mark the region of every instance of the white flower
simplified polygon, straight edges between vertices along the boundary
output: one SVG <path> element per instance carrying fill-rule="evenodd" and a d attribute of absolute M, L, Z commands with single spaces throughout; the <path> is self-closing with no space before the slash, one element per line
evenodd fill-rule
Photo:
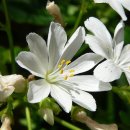
<path fill-rule="evenodd" d="M 25 88 L 25 80 L 22 75 L 21 75 L 11 74 L 13 75 L 8 75 L 4 76 L 0 75 L 0 102 L 2 102 L 6 100 L 6 98 L 10 96 L 14 91 L 17 92 L 23 92 Z"/>
<path fill-rule="evenodd" d="M 127 18 L 124 11 L 123 7 L 130 11 L 130 0 L 94 0 L 95 3 L 107 3 L 120 15 L 124 21 L 128 19 Z"/>
<path fill-rule="evenodd" d="M 60 24 L 52 22 L 50 26 L 49 31 L 47 43 L 47 47 L 45 41 L 38 35 L 34 33 L 30 33 L 27 37 L 27 41 L 29 46 L 30 52 L 22 52 L 17 56 L 16 60 L 19 65 L 23 68 L 27 69 L 29 71 L 33 74 L 43 79 L 40 79 L 35 81 L 31 81 L 29 84 L 29 88 L 27 96 L 30 103 L 35 103 L 39 102 L 47 97 L 48 97 L 49 93 L 50 93 L 52 97 L 56 100 L 65 111 L 68 112 L 71 110 L 72 105 L 72 101 L 73 101 L 83 107 L 88 109 L 92 111 L 96 111 L 96 104 L 94 98 L 88 93 L 83 91 L 101 91 L 110 90 L 111 88 L 110 84 L 105 84 L 101 82 L 98 81 L 97 79 L 90 75 L 86 76 L 87 75 L 76 75 L 78 74 L 89 70 L 97 64 L 102 58 L 98 55 L 91 53 L 83 55 L 73 62 L 70 61 L 81 46 L 84 41 L 85 36 L 85 32 L 83 27 L 79 27 L 71 37 L 67 43 L 67 38 L 66 34 L 64 30 L 61 26 Z M 100 82 L 101 85 L 99 85 Z"/>
<path fill-rule="evenodd" d="M 93 33 L 95 35 L 90 35 L 88 34 L 85 39 L 86 43 L 89 44 L 90 48 L 96 53 L 100 55 L 106 59 L 108 59 L 101 63 L 95 68 L 94 73 L 95 77 L 96 77 L 100 80 L 104 81 L 105 82 L 110 82 L 120 78 L 120 77 L 123 71 L 125 73 L 127 78 L 130 84 L 130 46 L 129 44 L 127 45 L 123 48 L 124 41 L 124 25 L 122 21 L 118 24 L 115 30 L 114 37 L 113 39 L 112 39 L 110 34 L 105 26 L 102 22 L 97 19 L 93 17 L 91 17 L 85 21 L 85 25 L 87 29 Z"/>

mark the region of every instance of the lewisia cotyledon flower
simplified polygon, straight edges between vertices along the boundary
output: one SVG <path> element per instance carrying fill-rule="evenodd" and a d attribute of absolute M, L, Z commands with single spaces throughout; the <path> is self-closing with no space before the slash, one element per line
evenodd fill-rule
<path fill-rule="evenodd" d="M 95 3 L 107 3 L 120 15 L 124 21 L 128 19 L 127 18 L 124 11 L 123 7 L 130 11 L 130 0 L 94 0 Z"/>
<path fill-rule="evenodd" d="M 112 39 L 110 34 L 104 24 L 96 18 L 92 17 L 91 17 L 85 21 L 85 25 L 87 29 L 93 33 L 95 35 L 92 35 L 88 34 L 85 39 L 86 43 L 89 44 L 90 48 L 96 53 L 100 55 L 106 59 L 108 59 L 101 63 L 95 68 L 94 73 L 95 77 L 105 82 L 110 82 L 120 78 L 120 77 L 123 71 L 125 73 L 129 83 L 130 85 L 130 44 L 126 45 L 123 49 L 124 39 L 124 25 L 122 21 L 118 24 L 115 30 L 114 37 L 113 39 Z"/>
<path fill-rule="evenodd" d="M 41 79 L 29 82 L 29 89 L 27 94 L 28 100 L 31 103 L 35 103 L 39 102 L 44 99 L 50 94 L 66 112 L 70 112 L 72 105 L 72 101 L 73 101 L 83 107 L 92 111 L 96 111 L 96 104 L 94 98 L 88 93 L 83 91 L 103 91 L 110 90 L 111 88 L 110 84 L 104 84 L 103 82 L 99 82 L 94 76 L 90 75 L 76 75 L 78 74 L 89 70 L 97 64 L 102 58 L 98 55 L 91 53 L 83 55 L 73 62 L 71 62 L 71 60 L 75 54 L 79 49 L 84 41 L 85 36 L 85 32 L 83 27 L 79 27 L 71 37 L 67 43 L 67 38 L 66 34 L 64 30 L 61 26 L 60 24 L 52 22 L 50 26 L 49 31 L 47 43 L 38 35 L 35 33 L 31 33 L 27 36 L 27 40 L 30 51 L 31 52 L 25 52 L 27 51 L 22 52 L 17 56 L 16 60 L 17 62 L 21 67 L 26 69 L 32 73 L 32 74 L 37 76 L 41 78 Z"/>

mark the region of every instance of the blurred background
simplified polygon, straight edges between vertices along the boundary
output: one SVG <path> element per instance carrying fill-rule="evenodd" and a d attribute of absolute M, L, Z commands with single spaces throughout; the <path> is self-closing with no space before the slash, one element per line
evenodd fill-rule
<path fill-rule="evenodd" d="M 6 75 L 14 73 L 21 74 L 25 77 L 28 77 L 29 73 L 25 70 L 20 68 L 14 61 L 14 59 L 20 51 L 28 50 L 26 39 L 26 35 L 31 32 L 34 32 L 40 35 L 46 40 L 47 38 L 50 22 L 55 19 L 47 12 L 46 8 L 47 0 L 1 0 L 0 3 L 0 71 L 2 75 Z M 120 79 L 112 83 L 114 87 L 112 91 L 108 92 L 92 93 L 97 101 L 97 111 L 92 113 L 92 112 L 87 111 L 87 114 L 91 116 L 95 120 L 101 123 L 109 124 L 110 123 L 115 123 L 119 126 L 119 130 L 130 130 L 130 87 L 124 87 L 129 85 L 128 84 L 124 75 L 122 75 Z M 74 31 L 75 31 L 78 26 L 84 26 L 84 21 L 91 16 L 99 18 L 107 26 L 113 37 L 114 30 L 116 26 L 120 20 L 120 16 L 106 4 L 94 4 L 93 0 L 55 0 L 55 2 L 60 8 L 65 26 L 65 29 L 67 33 L 69 38 Z M 59 129 L 66 130 L 68 129 L 60 125 L 56 121 L 54 126 L 50 126 L 38 115 L 36 109 L 35 114 L 32 110 L 31 117 L 34 130 L 57 130 Z M 13 130 L 19 129 L 20 130 L 26 129 L 25 111 L 23 110 L 23 106 L 21 105 L 14 110 L 14 121 Z M 125 10 L 128 19 L 125 23 L 125 44 L 130 43 L 130 12 Z M 85 130 L 89 129 L 84 125 L 71 120 L 70 114 L 66 114 L 65 112 L 61 112 L 59 116 L 60 118 L 65 120 Z M 83 44 L 83 45 L 76 55 L 75 58 L 87 52 L 91 51 L 87 45 Z M 92 74 L 92 69 L 91 71 L 86 74 Z M 87 29 L 85 33 L 88 33 Z M 13 58 L 11 61 L 11 56 Z M 2 109 L 0 105 L 0 110 Z"/>

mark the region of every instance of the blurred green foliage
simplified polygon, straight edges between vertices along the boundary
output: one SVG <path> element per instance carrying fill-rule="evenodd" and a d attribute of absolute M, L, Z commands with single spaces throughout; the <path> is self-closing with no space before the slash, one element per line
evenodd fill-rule
<path fill-rule="evenodd" d="M 11 25 L 12 36 L 14 40 L 14 51 L 15 57 L 21 50 L 27 50 L 27 45 L 25 37 L 30 32 L 35 32 L 41 35 L 46 39 L 47 39 L 48 28 L 50 23 L 53 19 L 46 10 L 46 6 L 47 0 L 7 0 L 7 4 L 9 16 L 10 17 Z M 120 18 L 117 13 L 114 12 L 108 5 L 104 4 L 94 4 L 93 0 L 55 0 L 55 3 L 60 7 L 63 17 L 65 24 L 65 29 L 67 32 L 69 38 L 71 33 L 75 30 L 76 24 L 79 26 L 84 26 L 84 22 L 89 16 L 94 16 L 102 20 L 113 35 L 115 27 L 120 20 Z M 113 88 L 112 94 L 104 92 L 96 94 L 93 94 L 96 99 L 97 103 L 98 109 L 95 113 L 89 113 L 93 118 L 101 123 L 111 123 L 116 122 L 119 126 L 119 130 L 130 130 L 130 87 L 117 87 L 119 86 Z M 0 72 L 3 74 L 11 74 L 11 61 L 10 50 L 7 36 L 4 28 L 6 23 L 4 9 L 2 2 L 0 0 Z M 64 130 L 66 129 L 56 123 L 53 127 L 50 126 L 44 122 L 42 118 L 41 119 L 37 113 L 37 108 L 35 113 L 31 112 L 31 117 L 34 129 L 41 130 L 56 130 L 60 129 Z M 21 130 L 25 129 L 26 123 L 25 117 L 23 109 L 17 107 L 14 113 L 18 124 L 13 126 L 13 129 L 17 129 Z M 125 31 L 125 44 L 130 43 L 130 19 L 126 22 Z M 91 51 L 87 45 L 83 45 L 76 55 L 75 58 L 87 52 Z M 70 121 L 69 114 L 67 118 L 66 116 L 67 114 L 63 112 L 59 116 L 67 121 L 77 125 L 77 123 Z M 122 76 L 119 81 L 113 83 L 114 85 L 118 85 L 122 83 L 128 85 L 125 79 Z M 16 68 L 16 73 L 20 73 L 27 77 L 28 74 L 16 65 L 17 69 Z M 82 9 L 82 2 L 84 2 L 82 15 L 78 22 L 77 21 L 79 14 Z M 82 126 L 83 128 L 87 130 L 86 126 Z M 130 15 L 130 13 L 128 13 L 128 18 Z M 91 70 L 89 74 L 92 74 Z M 17 113 L 23 113 L 22 114 Z M 88 34 L 87 30 L 86 31 Z"/>

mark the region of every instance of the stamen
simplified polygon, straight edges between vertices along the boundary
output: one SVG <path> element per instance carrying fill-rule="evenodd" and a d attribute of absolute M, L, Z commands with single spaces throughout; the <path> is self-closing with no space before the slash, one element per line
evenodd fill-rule
<path fill-rule="evenodd" d="M 63 74 L 64 70 L 62 68 L 60 71 L 60 74 Z"/>
<path fill-rule="evenodd" d="M 73 77 L 74 75 L 72 72 L 69 76 L 69 77 Z"/>
<path fill-rule="evenodd" d="M 70 73 L 72 73 L 76 71 L 72 69 L 73 70 L 69 70 Z"/>
<path fill-rule="evenodd" d="M 64 80 L 67 80 L 68 78 L 67 74 L 64 78 Z"/>
<path fill-rule="evenodd" d="M 130 66 L 128 68 L 130 71 Z"/>
<path fill-rule="evenodd" d="M 60 63 L 58 66 L 59 70 L 62 66 Z"/>
<path fill-rule="evenodd" d="M 61 62 L 61 64 L 62 66 L 65 62 L 64 58 Z"/>
<path fill-rule="evenodd" d="M 66 65 L 68 65 L 72 62 L 69 60 L 67 62 L 66 60 Z"/>

